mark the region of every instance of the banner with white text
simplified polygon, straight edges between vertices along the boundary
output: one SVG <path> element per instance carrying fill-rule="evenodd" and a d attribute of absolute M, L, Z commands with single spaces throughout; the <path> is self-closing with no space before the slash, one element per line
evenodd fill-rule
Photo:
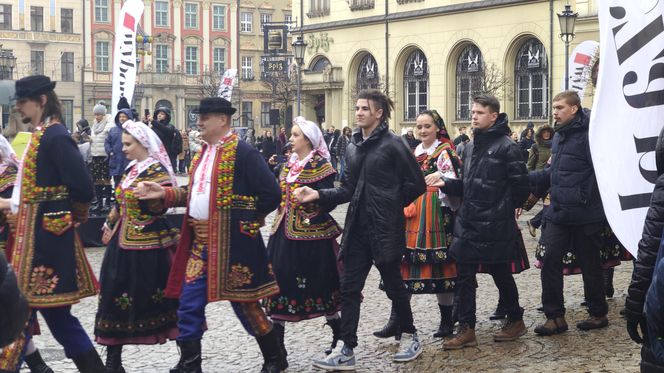
<path fill-rule="evenodd" d="M 646 214 L 657 175 L 654 152 L 658 135 L 664 123 L 664 56 L 661 49 L 664 44 L 664 2 L 646 1 L 601 0 L 599 7 L 600 41 L 600 69 L 590 124 L 589 140 L 594 166 L 607 219 L 619 240 L 632 254 L 636 255 L 638 243 L 641 237 Z"/>
<path fill-rule="evenodd" d="M 116 21 L 116 27 L 113 60 L 112 91 L 112 105 L 111 110 L 113 118 L 116 115 L 118 102 L 123 95 L 127 100 L 129 104 L 131 104 L 136 82 L 137 69 L 136 46 L 136 32 L 138 23 L 143 14 L 144 8 L 143 0 L 126 0 L 123 5 L 119 16 Z"/>

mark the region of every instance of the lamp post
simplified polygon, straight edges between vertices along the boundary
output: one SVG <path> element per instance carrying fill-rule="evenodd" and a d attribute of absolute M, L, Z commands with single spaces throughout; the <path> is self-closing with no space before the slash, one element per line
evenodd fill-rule
<path fill-rule="evenodd" d="M 14 55 L 12 50 L 5 49 L 4 50 L 0 44 L 0 80 L 13 80 L 13 71 L 16 66 L 16 56 Z"/>
<path fill-rule="evenodd" d="M 561 40 L 565 43 L 565 90 L 569 90 L 569 48 L 570 42 L 574 39 L 575 35 L 574 31 L 575 25 L 576 20 L 578 16 L 578 13 L 574 13 L 571 8 L 571 5 L 565 5 L 565 9 L 560 13 L 557 14 L 559 20 L 561 32 L 560 36 Z"/>
<path fill-rule="evenodd" d="M 301 114 L 301 67 L 304 61 L 304 56 L 307 45 L 304 41 L 301 33 L 297 38 L 292 44 L 293 50 L 294 55 L 297 66 L 297 113 L 299 117 Z"/>

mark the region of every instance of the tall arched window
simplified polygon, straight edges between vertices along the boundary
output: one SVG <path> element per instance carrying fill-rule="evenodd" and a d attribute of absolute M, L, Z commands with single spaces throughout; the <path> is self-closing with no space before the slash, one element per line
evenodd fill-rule
<path fill-rule="evenodd" d="M 484 70 L 484 62 L 479 48 L 472 43 L 463 49 L 457 62 L 456 75 L 456 120 L 470 120 L 471 115 L 472 99 L 475 94 L 481 89 L 481 81 Z"/>
<path fill-rule="evenodd" d="M 323 57 L 319 57 L 313 64 L 310 70 L 316 72 L 320 72 L 324 71 L 327 66 L 330 65 L 330 61 L 327 58 Z"/>
<path fill-rule="evenodd" d="M 362 59 L 360 63 L 357 75 L 357 80 L 356 84 L 358 92 L 365 89 L 378 89 L 380 79 L 378 71 L 378 67 L 375 58 L 370 54 L 366 54 Z"/>
<path fill-rule="evenodd" d="M 405 65 L 404 70 L 404 120 L 415 120 L 418 114 L 427 108 L 428 96 L 428 68 L 427 59 L 419 49 L 412 52 L 408 58 Z"/>
<path fill-rule="evenodd" d="M 543 119 L 548 117 L 548 100 L 547 96 L 548 82 L 548 70 L 546 53 L 543 44 L 535 38 L 531 38 L 525 42 L 518 52 L 517 59 L 515 65 L 515 77 L 516 119 Z"/>

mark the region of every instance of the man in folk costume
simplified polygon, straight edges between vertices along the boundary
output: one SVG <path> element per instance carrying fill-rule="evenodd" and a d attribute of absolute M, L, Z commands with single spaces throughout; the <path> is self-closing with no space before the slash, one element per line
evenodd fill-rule
<path fill-rule="evenodd" d="M 217 97 L 203 99 L 196 113 L 199 114 L 198 124 L 204 144 L 202 151 L 193 159 L 188 188 L 168 188 L 149 182 L 139 183 L 136 193 L 143 199 L 163 198 L 166 207 L 187 205 L 187 218 L 182 227 L 180 240 L 165 294 L 169 297 L 179 297 L 178 322 L 179 334 L 177 341 L 181 351 L 180 361 L 170 372 L 201 372 L 201 340 L 205 325 L 205 307 L 208 302 L 229 300 L 236 314 L 247 331 L 257 339 L 265 361 L 261 372 L 281 372 L 281 352 L 277 335 L 258 301 L 263 298 L 277 294 L 279 290 L 267 258 L 265 247 L 259 229 L 264 224 L 264 217 L 278 206 L 281 196 L 280 187 L 260 154 L 231 131 L 231 117 L 236 110 L 227 100 Z"/>
<path fill-rule="evenodd" d="M 0 208 L 17 214 L 16 238 L 13 247 L 11 264 L 17 275 L 19 287 L 26 296 L 32 309 L 41 313 L 53 336 L 65 348 L 65 355 L 73 360 L 80 372 L 104 372 L 103 363 L 77 318 L 71 314 L 71 305 L 97 293 L 97 282 L 86 258 L 83 246 L 74 227 L 87 220 L 89 204 L 94 195 L 92 180 L 77 146 L 62 123 L 62 107 L 53 89 L 56 83 L 41 74 L 17 80 L 15 90 L 16 106 L 25 123 L 30 123 L 34 131 L 22 158 L 16 184 L 11 199 L 0 199 Z M 23 355 L 31 352 L 24 349 L 30 339 L 30 334 L 25 334 L 13 349 L 5 349 L 0 359 L 0 363 L 8 363 L 9 359 L 19 363 Z"/>

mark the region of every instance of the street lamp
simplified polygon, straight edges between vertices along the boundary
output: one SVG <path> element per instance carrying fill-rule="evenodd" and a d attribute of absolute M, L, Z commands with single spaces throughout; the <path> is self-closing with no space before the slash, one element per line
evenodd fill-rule
<path fill-rule="evenodd" d="M 304 62 L 304 55 L 306 50 L 307 44 L 303 39 L 302 33 L 297 38 L 292 44 L 295 60 L 298 68 L 297 71 L 297 112 L 299 117 L 301 114 L 301 67 Z"/>
<path fill-rule="evenodd" d="M 560 36 L 561 40 L 565 43 L 565 90 L 568 90 L 569 86 L 569 48 L 570 42 L 574 39 L 575 35 L 574 31 L 575 25 L 576 20 L 578 16 L 578 13 L 574 13 L 571 8 L 571 5 L 565 5 L 565 8 L 562 13 L 557 14 L 559 20 L 561 32 Z"/>

